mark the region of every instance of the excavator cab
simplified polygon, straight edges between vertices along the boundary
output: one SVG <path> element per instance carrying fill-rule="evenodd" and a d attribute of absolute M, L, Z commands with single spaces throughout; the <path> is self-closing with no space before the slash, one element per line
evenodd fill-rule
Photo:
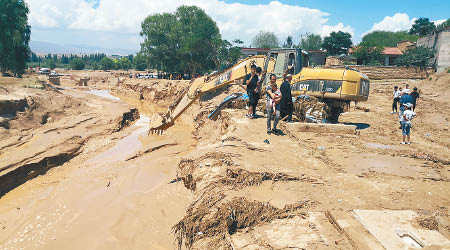
<path fill-rule="evenodd" d="M 302 49 L 273 49 L 268 52 L 265 60 L 264 69 L 268 75 L 275 74 L 279 82 L 279 86 L 282 82 L 285 74 L 289 74 L 294 75 L 299 73 L 302 69 Z M 269 63 L 271 60 L 271 58 L 275 59 L 275 64 L 273 68 L 269 69 Z M 263 84 L 264 90 L 270 80 L 269 77 L 266 77 Z"/>

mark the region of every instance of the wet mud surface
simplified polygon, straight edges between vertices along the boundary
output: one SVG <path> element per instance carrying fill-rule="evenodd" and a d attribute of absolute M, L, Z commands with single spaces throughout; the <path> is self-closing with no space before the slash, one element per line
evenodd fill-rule
<path fill-rule="evenodd" d="M 52 108 L 61 112 L 49 111 L 50 123 L 37 123 L 24 131 L 19 126 L 1 130 L 3 140 L 0 145 L 0 163 L 8 162 L 9 170 L 41 162 L 50 157 L 72 152 L 72 157 L 56 164 L 47 161 L 44 172 L 28 172 L 24 181 L 5 192 L 0 198 L 0 249 L 261 249 L 382 249 L 382 244 L 355 219 L 353 210 L 412 210 L 418 215 L 413 224 L 417 230 L 434 230 L 446 238 L 450 238 L 450 218 L 448 212 L 450 205 L 450 155 L 448 134 L 450 115 L 448 104 L 450 76 L 443 74 L 421 81 L 409 81 L 410 86 L 416 86 L 423 92 L 417 110 L 418 116 L 413 122 L 412 145 L 400 145 L 401 136 L 396 115 L 390 113 L 392 87 L 403 82 L 376 81 L 372 83 L 369 101 L 354 107 L 340 118 L 340 123 L 361 124 L 359 135 L 292 131 L 284 123 L 279 124 L 284 136 L 266 135 L 265 118 L 251 120 L 245 117 L 246 109 L 235 108 L 223 110 L 216 121 L 205 118 L 228 94 L 238 91 L 235 86 L 203 98 L 186 111 L 162 136 L 148 135 L 148 120 L 152 113 L 165 111 L 165 104 L 184 88 L 183 83 L 135 82 L 119 75 L 109 76 L 102 72 L 91 76 L 93 80 L 91 89 L 77 87 L 75 73 L 63 80 L 61 93 L 56 96 Z M 28 90 L 4 84 L 8 92 L 23 96 L 49 95 L 43 90 Z M 15 123 L 27 115 L 25 107 L 18 114 Z M 166 98 L 162 92 L 165 88 L 168 101 L 158 101 Z"/>

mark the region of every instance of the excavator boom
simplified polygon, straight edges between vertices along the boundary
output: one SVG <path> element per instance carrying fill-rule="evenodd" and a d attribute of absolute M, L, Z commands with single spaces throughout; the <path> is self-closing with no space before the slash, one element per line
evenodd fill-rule
<path fill-rule="evenodd" d="M 266 56 L 259 55 L 257 56 L 249 57 L 241 60 L 231 67 L 221 72 L 206 76 L 199 77 L 192 80 L 190 85 L 173 104 L 169 108 L 165 115 L 154 114 L 151 118 L 151 127 L 150 132 L 160 134 L 164 130 L 174 125 L 174 121 L 191 105 L 206 92 L 213 91 L 223 86 L 232 84 L 236 82 L 244 79 L 248 69 L 254 64 L 261 66 L 265 65 L 266 61 Z M 266 71 L 273 69 L 275 61 L 276 60 L 272 59 L 267 62 Z"/>

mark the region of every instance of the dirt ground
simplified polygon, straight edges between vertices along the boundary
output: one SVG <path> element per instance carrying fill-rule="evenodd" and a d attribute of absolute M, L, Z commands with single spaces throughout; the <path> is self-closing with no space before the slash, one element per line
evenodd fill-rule
<path fill-rule="evenodd" d="M 357 210 L 397 211 L 410 210 L 416 215 L 408 223 L 427 236 L 435 232 L 450 240 L 450 147 L 449 131 L 450 109 L 450 74 L 443 73 L 424 80 L 388 81 L 372 81 L 369 101 L 352 105 L 351 110 L 340 117 L 340 123 L 357 125 L 359 134 L 296 132 L 290 127 L 295 125 L 281 123 L 282 136 L 266 135 L 265 117 L 252 120 L 245 118 L 245 109 L 224 109 L 216 121 L 206 119 L 209 112 L 228 95 L 242 90 L 235 85 L 206 95 L 191 107 L 161 136 L 148 134 L 148 118 L 152 113 L 163 111 L 189 83 L 185 81 L 147 80 L 128 79 L 126 73 L 90 72 L 66 72 L 57 89 L 47 86 L 33 76 L 21 80 L 0 78 L 0 186 L 0 249 L 292 249 L 386 249 L 386 245 L 356 219 Z M 401 137 L 397 114 L 390 114 L 393 85 L 404 86 L 405 82 L 420 89 L 421 95 L 413 122 L 411 145 L 400 145 Z M 75 86 L 78 79 L 87 76 L 91 79 L 86 87 Z M 432 245 L 427 249 L 450 249 L 450 243 Z"/>

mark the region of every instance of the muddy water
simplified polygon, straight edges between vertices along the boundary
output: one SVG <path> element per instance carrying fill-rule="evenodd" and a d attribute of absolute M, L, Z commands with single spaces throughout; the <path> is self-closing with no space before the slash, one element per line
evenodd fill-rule
<path fill-rule="evenodd" d="M 109 90 L 99 90 L 93 89 L 95 90 L 91 90 L 87 91 L 88 93 L 96 95 L 102 97 L 114 100 L 120 100 L 120 98 L 116 97 L 112 95 L 111 95 Z"/>

